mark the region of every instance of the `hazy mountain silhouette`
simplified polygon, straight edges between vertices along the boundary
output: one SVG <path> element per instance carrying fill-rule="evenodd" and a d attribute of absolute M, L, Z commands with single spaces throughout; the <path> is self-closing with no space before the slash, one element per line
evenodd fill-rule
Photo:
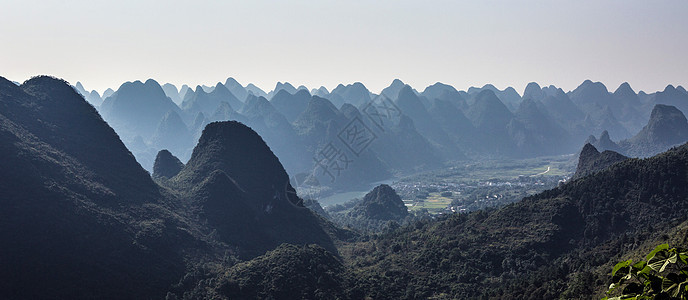
<path fill-rule="evenodd" d="M 264 97 L 269 98 L 267 94 L 263 90 L 251 83 L 249 83 L 245 88 L 247 92 L 248 93 L 252 94 L 258 97 Z"/>
<path fill-rule="evenodd" d="M 310 93 L 313 95 L 321 97 L 327 97 L 330 93 L 326 87 L 322 86 L 320 88 L 316 89 L 312 89 Z"/>
<path fill-rule="evenodd" d="M 248 94 L 247 90 L 238 82 L 234 79 L 234 78 L 230 77 L 225 80 L 224 86 L 238 99 L 243 102 L 247 98 Z"/>
<path fill-rule="evenodd" d="M 497 97 L 492 90 L 486 89 L 476 95 L 474 102 L 469 108 L 465 115 L 471 121 L 477 130 L 478 137 L 475 141 L 480 148 L 486 151 L 499 154 L 505 154 L 509 152 L 514 148 L 507 130 L 507 126 L 514 116 L 511 112 Z"/>
<path fill-rule="evenodd" d="M 97 91 L 93 90 L 90 92 L 87 91 L 80 82 L 77 82 L 75 86 L 74 87 L 88 102 L 97 107 L 101 105 L 103 101 L 103 99 Z"/>
<path fill-rule="evenodd" d="M 221 102 L 225 102 L 229 103 L 231 107 L 237 110 L 243 106 L 243 102 L 238 100 L 222 83 L 218 83 L 213 91 L 207 94 L 199 85 L 192 94 L 187 93 L 181 107 L 187 112 L 194 114 L 198 112 L 202 112 L 206 115 L 212 115 L 215 110 L 217 109 Z"/>
<path fill-rule="evenodd" d="M 673 146 L 679 145 L 688 141 L 688 122 L 684 114 L 674 106 L 657 104 L 652 111 L 650 118 L 646 126 L 634 136 L 616 143 L 611 140 L 607 131 L 603 132 L 599 140 L 592 136 L 588 138 L 587 143 L 590 143 L 599 149 L 616 151 L 624 155 L 631 157 L 648 157 L 667 150 Z"/>
<path fill-rule="evenodd" d="M 428 111 L 429 115 L 437 122 L 448 135 L 452 137 L 456 144 L 464 150 L 472 150 L 469 146 L 477 136 L 476 129 L 471 122 L 456 105 L 444 97 L 439 97 L 431 101 L 432 104 Z M 443 95 L 447 95 L 445 92 Z"/>
<path fill-rule="evenodd" d="M 77 82 L 74 86 L 78 93 L 85 97 L 85 96 L 89 94 L 90 93 L 86 91 L 81 82 L 77 81 Z"/>
<path fill-rule="evenodd" d="M 340 84 L 327 95 L 327 98 L 337 107 L 341 107 L 344 103 L 348 103 L 358 107 L 365 105 L 371 101 L 371 93 L 363 84 L 359 82 L 354 82 L 356 83 L 346 85 Z"/>
<path fill-rule="evenodd" d="M 464 156 L 449 136 L 429 113 L 416 93 L 410 86 L 406 85 L 400 89 L 395 102 L 402 114 L 409 116 L 412 119 L 416 129 L 440 150 L 443 156 L 447 158 L 460 158 Z"/>
<path fill-rule="evenodd" d="M 592 112 L 586 115 L 585 119 L 583 120 L 583 124 L 589 132 L 598 132 L 606 130 L 610 135 L 616 139 L 618 139 L 631 136 L 631 134 L 620 122 L 613 113 L 609 105 L 602 107 L 598 107 Z"/>
<path fill-rule="evenodd" d="M 271 100 L 279 91 L 284 90 L 290 94 L 294 94 L 298 91 L 297 90 L 293 85 L 288 82 L 277 82 L 277 83 L 274 89 L 270 92 L 268 94 L 266 98 Z"/>
<path fill-rule="evenodd" d="M 640 110 L 642 107 L 642 103 L 639 97 L 627 82 L 623 82 L 612 95 L 611 103 L 611 107 L 614 113 L 619 119 L 622 124 L 631 132 L 639 131 L 642 127 L 641 126 L 645 121 L 644 115 Z"/>
<path fill-rule="evenodd" d="M 575 89 L 569 93 L 569 97 L 573 102 L 581 107 L 585 111 L 594 107 L 603 107 L 611 103 L 611 95 L 604 84 L 600 82 L 593 82 L 590 80 L 586 80 Z"/>
<path fill-rule="evenodd" d="M 531 82 L 527 84 L 523 94 L 522 99 L 530 99 L 538 101 L 540 101 L 544 100 L 545 96 L 545 94 L 539 84 L 535 82 Z"/>
<path fill-rule="evenodd" d="M 590 133 L 582 126 L 585 115 L 571 100 L 565 92 L 562 89 L 552 86 L 541 89 L 543 96 L 542 100 L 538 100 L 543 106 L 545 111 L 561 126 L 568 129 L 574 138 L 580 138 Z"/>
<path fill-rule="evenodd" d="M 406 86 L 407 86 L 405 83 L 398 79 L 394 79 L 390 85 L 386 88 L 381 91 L 380 95 L 384 95 L 390 99 L 397 101 L 396 100 L 397 98 L 402 89 Z M 418 95 L 418 92 L 412 89 L 413 93 L 417 95 Z"/>
<path fill-rule="evenodd" d="M 369 146 L 377 155 L 377 156 L 392 173 L 397 174 L 413 173 L 436 168 L 442 166 L 442 162 L 441 155 L 435 147 L 433 147 L 429 141 L 417 131 L 413 122 L 408 116 L 402 115 L 399 121 L 395 123 L 389 121 L 383 132 L 377 132 L 377 139 Z M 343 105 L 340 111 L 350 120 L 357 118 L 365 123 L 370 129 L 376 126 L 355 107 L 349 103 Z"/>
<path fill-rule="evenodd" d="M 439 99 L 450 103 L 455 106 L 459 109 L 464 110 L 468 108 L 465 97 L 458 92 L 455 88 L 449 85 L 443 84 L 439 82 L 427 87 L 421 94 L 421 95 L 429 99 L 431 104 L 433 99 Z"/>
<path fill-rule="evenodd" d="M 102 98 L 98 92 L 94 90 L 93 90 L 88 94 L 89 95 L 85 97 L 88 102 L 97 107 L 101 105 L 103 101 Z"/>
<path fill-rule="evenodd" d="M 514 142 L 517 149 L 523 156 L 542 155 L 551 155 L 565 152 L 570 147 L 574 144 L 567 131 L 561 127 L 551 118 L 540 110 L 535 100 L 529 98 L 522 101 L 518 109 L 507 126 L 508 132 Z"/>
<path fill-rule="evenodd" d="M 200 129 L 202 130 L 208 123 L 215 121 L 226 121 L 236 119 L 240 119 L 244 117 L 241 116 L 233 109 L 229 103 L 225 102 L 221 102 L 217 108 L 214 113 L 207 118 L 205 116 L 202 112 L 199 112 L 200 116 L 197 116 L 197 118 L 201 117 L 201 116 L 205 118 L 205 121 Z"/>
<path fill-rule="evenodd" d="M 291 94 L 285 90 L 281 90 L 275 94 L 269 102 L 281 113 L 286 117 L 289 122 L 293 122 L 306 108 L 311 97 L 311 95 L 308 91 L 302 90 L 297 91 L 295 94 Z"/>
<path fill-rule="evenodd" d="M 244 106 L 240 112 L 242 118 L 235 118 L 243 121 L 261 135 L 270 147 L 284 163 L 285 168 L 292 173 L 298 171 L 307 169 L 310 164 L 311 160 L 307 155 L 306 149 L 300 140 L 293 126 L 266 98 L 249 95 Z"/>
<path fill-rule="evenodd" d="M 182 102 L 182 97 L 181 99 L 180 93 L 175 85 L 169 83 L 165 83 L 165 84 L 161 86 L 166 96 L 170 98 L 176 105 L 180 106 Z"/>
<path fill-rule="evenodd" d="M 650 97 L 649 102 L 653 104 L 659 104 L 670 105 L 675 107 L 684 113 L 688 111 L 688 94 L 682 87 L 676 88 L 672 85 L 668 85 L 663 91 L 655 93 Z"/>
<path fill-rule="evenodd" d="M 146 139 L 150 138 L 156 129 L 160 120 L 164 117 L 167 112 L 171 110 L 181 114 L 180 110 L 169 97 L 166 96 L 162 88 L 155 80 L 149 79 L 144 83 L 137 81 L 124 83 L 120 87 L 114 94 L 106 99 L 100 107 L 100 111 L 108 122 L 125 141 L 139 135 Z"/>
<path fill-rule="evenodd" d="M 482 88 L 478 88 L 472 87 L 467 90 L 468 94 L 474 96 L 478 95 L 481 91 L 489 90 L 493 92 L 500 100 L 504 105 L 512 111 L 515 111 L 519 106 L 522 97 L 518 93 L 516 90 L 511 87 L 508 87 L 504 90 L 500 90 L 491 84 L 485 84 Z"/>
<path fill-rule="evenodd" d="M 103 100 L 107 98 L 108 97 L 109 97 L 114 94 L 115 91 L 113 89 L 110 88 L 106 89 L 103 93 L 102 98 Z"/>
<path fill-rule="evenodd" d="M 200 137 L 200 133 L 205 126 L 206 125 L 210 122 L 206 116 L 202 112 L 198 112 L 195 116 L 191 125 L 189 128 L 191 130 L 189 131 L 193 133 L 195 139 L 198 137 Z M 226 106 L 230 111 L 234 111 L 229 106 L 229 104 L 225 103 L 221 103 L 220 108 L 219 106 L 217 111 L 216 112 L 220 111 L 220 113 L 222 112 L 224 107 Z M 222 119 L 221 119 L 217 121 L 224 120 Z"/>
<path fill-rule="evenodd" d="M 306 144 L 316 146 L 323 141 L 325 144 L 327 139 L 335 139 L 339 129 L 344 127 L 347 121 L 346 117 L 327 99 L 315 96 L 312 96 L 306 108 L 293 122 L 295 128 L 300 135 L 306 138 Z"/>
<path fill-rule="evenodd" d="M 592 145 L 597 149 L 604 151 L 611 150 L 609 151 L 621 152 L 623 151 L 619 145 L 611 140 L 608 131 L 604 130 L 601 134 L 599 139 L 598 139 L 591 135 L 586 142 Z"/>
<path fill-rule="evenodd" d="M 186 125 L 178 114 L 173 111 L 169 111 L 160 122 L 151 140 L 156 147 L 163 149 L 167 149 L 173 153 L 175 153 L 184 160 L 187 160 L 190 156 L 190 150 L 193 146 L 194 141 L 191 134 Z"/>
<path fill-rule="evenodd" d="M 182 102 L 185 98 L 187 93 L 189 92 L 193 92 L 193 91 L 188 85 L 184 84 L 179 88 L 179 96 Z M 181 106 L 181 103 L 177 105 Z"/>
<path fill-rule="evenodd" d="M 292 124 L 304 143 L 313 162 L 312 172 L 318 176 L 318 180 L 324 184 L 335 185 L 339 188 L 344 187 L 367 187 L 369 183 L 387 179 L 390 177 L 389 166 L 385 165 L 376 154 L 366 147 L 362 149 L 360 153 L 354 153 L 348 150 L 347 146 L 341 140 L 339 136 L 352 120 L 336 108 L 329 100 L 313 95 L 306 109 Z M 334 159 L 327 160 L 326 164 L 337 164 L 337 169 L 344 169 L 338 171 L 328 168 L 326 170 L 314 162 L 322 160 L 323 156 L 329 157 L 323 153 L 335 153 Z M 370 144 L 377 144 L 378 140 L 372 140 Z"/>
<path fill-rule="evenodd" d="M 684 114 L 674 106 L 656 104 L 654 108 L 647 124 L 640 132 L 631 138 L 620 142 L 619 144 L 622 148 L 625 154 L 636 157 L 648 157 L 666 150 L 673 146 L 685 143 L 688 139 L 688 122 Z"/>

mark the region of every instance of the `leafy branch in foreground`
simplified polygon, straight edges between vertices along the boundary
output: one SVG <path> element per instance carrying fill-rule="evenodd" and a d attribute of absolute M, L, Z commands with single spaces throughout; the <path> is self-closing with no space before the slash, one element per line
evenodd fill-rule
<path fill-rule="evenodd" d="M 607 292 L 608 296 L 602 300 L 647 299 L 688 299 L 688 250 L 680 248 L 669 248 L 668 244 L 661 244 L 646 256 L 646 260 L 635 263 L 631 260 L 619 262 L 613 267 L 611 284 Z"/>

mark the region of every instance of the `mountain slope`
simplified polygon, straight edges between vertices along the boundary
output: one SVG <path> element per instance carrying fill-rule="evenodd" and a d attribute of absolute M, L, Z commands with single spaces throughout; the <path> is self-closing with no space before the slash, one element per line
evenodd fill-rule
<path fill-rule="evenodd" d="M 174 156 L 167 150 L 161 150 L 157 155 L 154 163 L 153 170 L 153 177 L 167 179 L 171 178 L 175 176 L 183 169 L 184 165 L 178 158 Z"/>
<path fill-rule="evenodd" d="M 348 103 L 353 105 L 359 107 L 366 104 L 371 101 L 371 93 L 363 84 L 359 82 L 354 83 L 345 86 L 341 84 L 336 87 L 327 97 L 327 98 L 331 100 L 336 107 L 341 107 L 344 103 Z"/>
<path fill-rule="evenodd" d="M 170 98 L 166 96 L 162 88 L 155 80 L 149 79 L 144 83 L 137 81 L 124 83 L 119 88 L 112 96 L 106 98 L 100 108 L 103 117 L 117 132 L 125 141 L 139 135 L 146 139 L 150 138 L 154 132 L 158 123 L 168 111 L 172 110 L 178 113 L 182 113 L 177 106 Z"/>
<path fill-rule="evenodd" d="M 401 199 L 390 186 L 383 184 L 376 187 L 370 192 L 365 195 L 361 202 L 355 205 L 347 215 L 351 218 L 361 218 L 379 221 L 400 221 L 410 214 Z"/>
<path fill-rule="evenodd" d="M 509 110 L 496 96 L 491 90 L 484 90 L 475 96 L 475 100 L 466 113 L 466 117 L 470 119 L 477 130 L 477 136 L 475 143 L 481 148 L 494 153 L 509 153 L 513 148 L 507 129 L 507 125 L 513 118 L 513 114 Z"/>
<path fill-rule="evenodd" d="M 306 108 L 311 97 L 310 93 L 308 91 L 302 90 L 297 91 L 295 94 L 290 94 L 285 90 L 281 90 L 275 94 L 269 102 L 281 113 L 286 117 L 288 121 L 293 122 Z"/>
<path fill-rule="evenodd" d="M 430 100 L 437 99 L 441 100 L 446 101 L 457 107 L 459 109 L 463 110 L 467 108 L 466 99 L 452 86 L 438 82 L 428 87 L 420 94 L 422 95 Z"/>
<path fill-rule="evenodd" d="M 227 102 L 233 109 L 238 110 L 243 106 L 243 102 L 239 101 L 222 83 L 218 83 L 215 88 L 209 93 L 203 90 L 202 86 L 197 86 L 194 92 L 189 91 L 183 100 L 181 107 L 186 111 L 192 114 L 195 114 L 201 112 L 209 116 L 217 109 L 222 102 Z"/>
<path fill-rule="evenodd" d="M 513 118 L 507 126 L 507 130 L 517 149 L 521 155 L 526 156 L 548 155 L 566 153 L 573 145 L 569 133 L 546 114 L 539 109 L 536 101 L 529 98 L 522 101 Z"/>
<path fill-rule="evenodd" d="M 239 122 L 231 121 L 212 123 L 206 126 L 190 160 L 178 175 L 171 179 L 173 186 L 193 200 L 193 206 L 200 212 L 200 217 L 207 220 L 211 226 L 218 229 L 219 239 L 228 244 L 239 248 L 239 256 L 244 258 L 259 255 L 285 242 L 300 244 L 316 243 L 336 254 L 336 250 L 329 235 L 323 230 L 324 221 L 302 205 L 302 200 L 298 198 L 281 163 L 257 133 Z"/>
<path fill-rule="evenodd" d="M 601 151 L 605 151 L 608 150 L 618 152 L 624 152 L 619 145 L 611 140 L 608 131 L 604 130 L 601 134 L 599 139 L 598 139 L 591 135 L 585 143 L 589 143 Z"/>
<path fill-rule="evenodd" d="M 476 129 L 470 121 L 456 105 L 449 101 L 461 101 L 459 100 L 447 100 L 439 98 L 436 98 L 431 101 L 431 105 L 428 111 L 429 115 L 438 123 L 447 134 L 453 138 L 455 142 L 464 151 L 472 148 L 468 145 L 473 144 L 473 140 L 476 136 Z"/>
<path fill-rule="evenodd" d="M 159 299 L 183 275 L 185 268 L 183 244 L 193 245 L 195 240 L 190 229 L 180 217 L 169 211 L 167 207 L 174 204 L 168 201 L 147 173 L 139 166 L 112 129 L 100 117 L 96 111 L 65 82 L 49 77 L 35 77 L 19 87 L 0 77 L 0 154 L 5 158 L 0 163 L 0 204 L 3 208 L 0 212 L 0 257 L 1 273 L 0 293 L 9 298 L 98 298 L 109 299 L 142 297 Z"/>
<path fill-rule="evenodd" d="M 592 271 L 631 249 L 634 242 L 629 235 L 642 239 L 655 230 L 687 219 L 688 205 L 688 144 L 646 160 L 630 159 L 617 163 L 602 171 L 496 210 L 476 212 L 468 215 L 458 214 L 437 222 L 421 222 L 398 231 L 378 240 L 355 245 L 354 249 L 368 249 L 347 257 L 358 281 L 358 286 L 366 289 L 366 295 L 373 298 L 418 298 L 435 297 L 458 298 L 511 298 L 527 295 L 535 299 L 573 298 L 590 299 L 595 291 L 594 285 L 605 285 L 603 279 L 593 277 Z"/>
<path fill-rule="evenodd" d="M 169 150 L 186 160 L 189 156 L 189 150 L 192 146 L 193 141 L 192 136 L 182 119 L 175 111 L 169 111 L 159 123 L 151 139 L 152 142 L 156 147 Z"/>
<path fill-rule="evenodd" d="M 575 173 L 572 179 L 578 179 L 602 170 L 618 162 L 629 158 L 615 152 L 606 150 L 601 153 L 591 144 L 587 143 L 583 148 L 579 156 L 579 162 Z"/>
<path fill-rule="evenodd" d="M 413 89 L 410 86 L 406 85 L 400 89 L 395 102 L 402 114 L 409 116 L 412 120 L 417 130 L 431 142 L 440 152 L 444 158 L 449 158 L 454 159 L 463 158 L 463 154 L 449 136 L 433 117 L 428 112 L 424 105 Z"/>
<path fill-rule="evenodd" d="M 647 124 L 638 134 L 627 140 L 620 142 L 620 145 L 628 155 L 645 157 L 650 156 L 665 150 L 672 146 L 688 141 L 688 122 L 682 112 L 673 106 L 657 104 L 653 109 L 649 120 Z"/>
<path fill-rule="evenodd" d="M 293 127 L 284 115 L 279 112 L 274 105 L 265 98 L 248 95 L 240 116 L 235 116 L 234 120 L 240 120 L 260 134 L 273 151 L 282 161 L 286 169 L 290 172 L 306 169 L 311 162 L 310 157 L 306 157 L 307 152 Z M 279 93 L 285 92 L 282 89 Z"/>

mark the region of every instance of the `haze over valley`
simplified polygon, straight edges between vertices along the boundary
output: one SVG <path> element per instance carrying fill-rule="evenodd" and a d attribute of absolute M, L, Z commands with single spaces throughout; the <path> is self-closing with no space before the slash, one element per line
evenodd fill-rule
<path fill-rule="evenodd" d="M 688 298 L 688 61 L 688 2 L 678 0 L 646 1 L 350 1 L 116 1 L 8 1 L 0 11 L 0 37 L 0 190 L 0 299 L 684 299 Z"/>

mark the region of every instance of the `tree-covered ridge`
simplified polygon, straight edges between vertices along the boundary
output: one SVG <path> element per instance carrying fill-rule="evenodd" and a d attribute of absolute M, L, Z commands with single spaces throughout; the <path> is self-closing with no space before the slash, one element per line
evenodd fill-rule
<path fill-rule="evenodd" d="M 337 251 L 331 238 L 342 231 L 302 206 L 288 180 L 288 176 L 279 161 L 256 132 L 239 122 L 212 123 L 208 126 L 191 161 L 185 166 L 168 152 L 161 152 L 156 181 L 139 165 L 115 132 L 83 98 L 64 81 L 49 77 L 36 77 L 18 86 L 0 77 L 0 184 L 0 279 L 0 297 L 12 299 L 160 299 L 170 291 L 180 295 L 190 287 L 175 284 L 186 278 L 194 278 L 196 270 L 206 265 L 215 266 L 259 256 L 285 242 L 296 244 L 318 244 L 336 255 Z"/>
<path fill-rule="evenodd" d="M 610 265 L 666 240 L 684 249 L 687 244 L 688 144 L 648 159 L 627 159 L 563 185 L 502 208 L 416 221 L 404 227 L 390 226 L 381 234 L 357 235 L 337 227 L 304 207 L 292 188 L 286 171 L 260 135 L 240 122 L 218 122 L 207 125 L 189 162 L 185 166 L 169 153 L 163 153 L 155 180 L 143 170 L 116 134 L 89 104 L 63 81 L 48 77 L 36 77 L 19 86 L 0 78 L 0 157 L 0 196 L 0 276 L 0 295 L 10 298 L 173 298 L 339 298 L 343 299 L 492 298 L 529 299 L 576 298 L 589 299 L 608 287 Z M 353 212 L 368 219 L 387 221 L 404 215 L 401 200 L 384 185 L 370 193 Z"/>
<path fill-rule="evenodd" d="M 575 179 L 583 177 L 604 169 L 617 162 L 627 159 L 628 158 L 614 151 L 606 150 L 601 153 L 592 145 L 590 143 L 586 143 L 579 156 L 579 162 L 575 173 L 572 179 Z"/>
<path fill-rule="evenodd" d="M 592 296 L 595 284 L 604 284 L 601 279 L 590 272 L 627 248 L 630 234 L 647 234 L 667 223 L 685 219 L 688 208 L 686 184 L 688 168 L 688 144 L 668 152 L 649 159 L 631 159 L 616 164 L 604 171 L 496 210 L 482 211 L 466 215 L 455 215 L 438 222 L 420 222 L 391 234 L 369 241 L 350 245 L 343 253 L 367 293 L 375 298 L 419 298 L 437 296 L 452 298 L 468 298 L 488 296 L 502 298 L 545 299 L 563 296 L 586 299 Z M 592 283 L 582 283 L 591 279 Z"/>
<path fill-rule="evenodd" d="M 361 299 L 363 295 L 357 291 L 348 289 L 354 287 L 351 275 L 341 261 L 330 252 L 321 247 L 314 245 L 297 246 L 288 244 L 284 244 L 255 259 L 237 264 L 214 279 L 203 282 L 192 291 L 186 294 L 184 298 L 231 299 Z"/>
<path fill-rule="evenodd" d="M 679 245 L 686 245 L 685 224 L 688 208 L 686 184 L 688 180 L 688 144 L 651 158 L 624 160 L 604 170 L 502 208 L 453 215 L 437 220 L 424 219 L 407 226 L 339 245 L 345 269 L 335 269 L 346 284 L 331 291 L 331 297 L 340 298 L 361 295 L 375 299 L 418 299 L 427 298 L 450 299 L 493 298 L 506 299 L 580 299 L 601 298 L 610 280 L 609 268 L 620 256 L 625 257 L 646 248 L 650 244 L 675 236 L 684 236 L 677 240 Z M 252 278 L 270 270 L 257 268 L 243 278 Z M 299 256 L 284 252 L 290 264 L 299 262 Z M 278 278 L 292 274 L 290 269 L 281 269 Z M 283 288 L 262 283 L 268 292 Z"/>
<path fill-rule="evenodd" d="M 327 214 L 332 221 L 342 227 L 348 227 L 356 229 L 360 231 L 378 232 L 384 229 L 395 228 L 412 220 L 407 208 L 397 193 L 389 185 L 381 184 L 368 193 L 361 200 L 355 199 L 341 205 L 336 205 L 331 208 L 328 207 Z"/>
<path fill-rule="evenodd" d="M 0 77 L 0 157 L 0 207 L 0 275 L 3 279 L 0 288 L 2 298 L 72 298 L 111 298 L 156 297 L 164 294 L 171 284 L 184 274 L 187 255 L 205 246 L 198 238 L 196 229 L 170 208 L 180 204 L 173 198 L 169 198 L 140 166 L 115 133 L 100 117 L 94 108 L 63 81 L 48 77 L 36 77 L 18 86 Z"/>

